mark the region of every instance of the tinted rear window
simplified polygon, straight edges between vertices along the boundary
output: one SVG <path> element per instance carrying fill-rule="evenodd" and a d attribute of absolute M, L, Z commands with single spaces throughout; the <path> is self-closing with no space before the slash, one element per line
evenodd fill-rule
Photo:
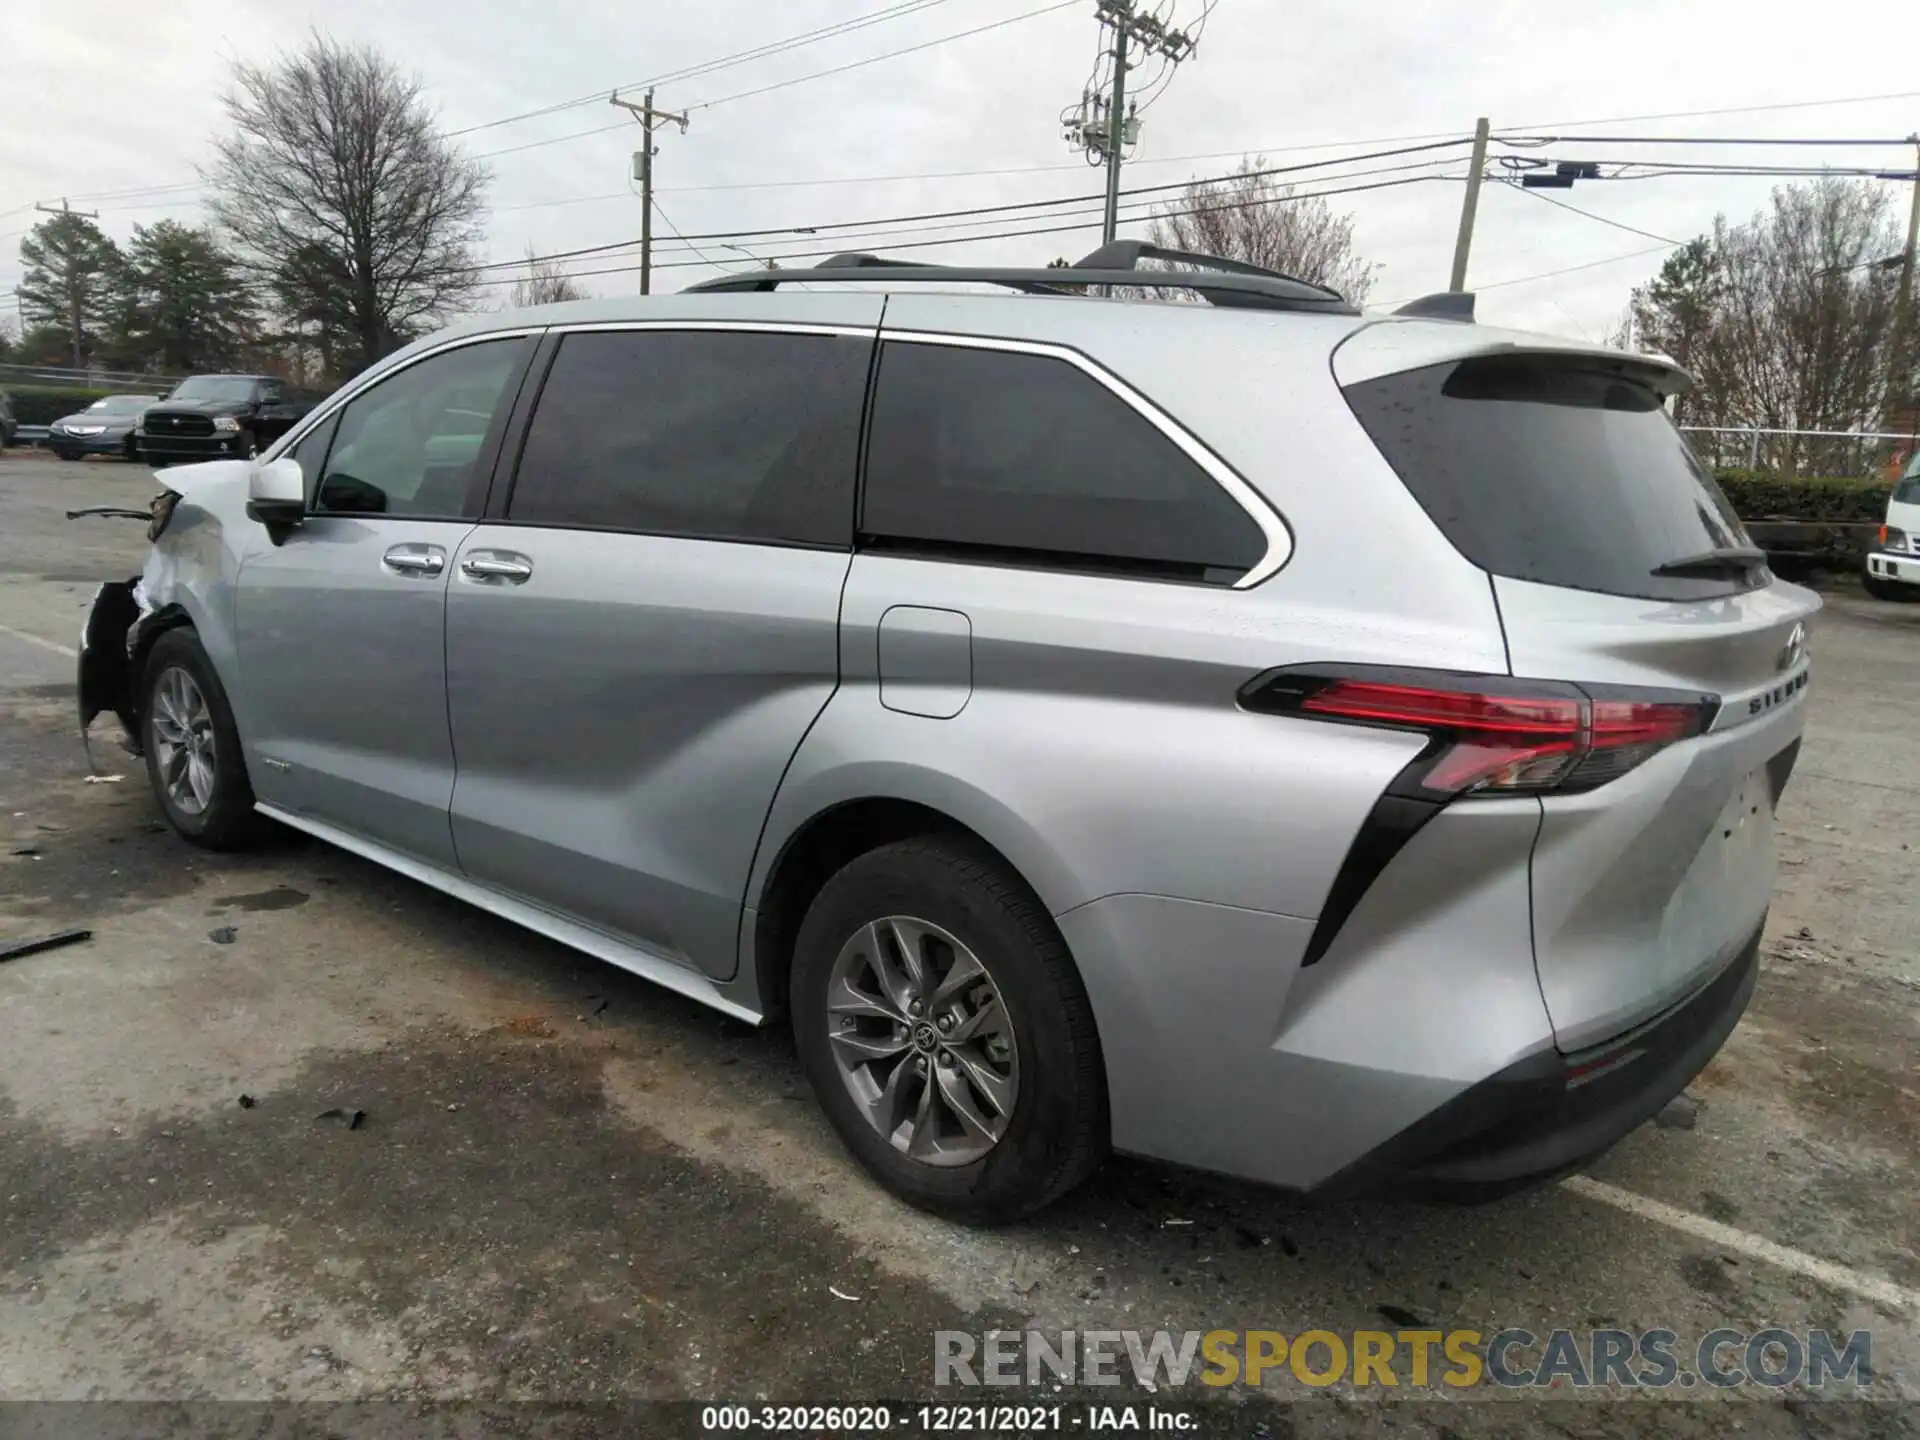
<path fill-rule="evenodd" d="M 1656 599 L 1687 599 L 1736 593 L 1753 583 L 1737 577 L 1657 576 L 1651 572 L 1662 563 L 1750 543 L 1731 506 L 1670 420 L 1654 390 L 1621 372 L 1558 357 L 1483 357 L 1388 376 L 1347 387 L 1347 400 L 1372 439 L 1431 518 L 1466 558 L 1497 575 L 1584 590 Z"/>
<path fill-rule="evenodd" d="M 871 432 L 861 530 L 871 537 L 995 562 L 1230 584 L 1263 558 L 1267 538 L 1242 507 L 1162 432 L 1104 385 L 1064 359 L 934 344 L 892 342 L 883 347 Z"/>

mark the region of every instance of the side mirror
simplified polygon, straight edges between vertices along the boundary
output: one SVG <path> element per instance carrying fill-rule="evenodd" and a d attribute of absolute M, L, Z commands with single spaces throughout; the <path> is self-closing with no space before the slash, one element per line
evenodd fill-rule
<path fill-rule="evenodd" d="M 300 524 L 304 516 L 305 486 L 303 471 L 296 461 L 283 457 L 256 466 L 250 476 L 247 512 L 250 517 L 266 526 L 277 544 L 286 531 Z"/>

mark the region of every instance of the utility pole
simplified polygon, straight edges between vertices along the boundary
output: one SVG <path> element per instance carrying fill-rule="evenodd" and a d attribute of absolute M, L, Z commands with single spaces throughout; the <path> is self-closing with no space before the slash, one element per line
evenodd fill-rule
<path fill-rule="evenodd" d="M 1910 342 L 1913 332 L 1913 305 L 1916 259 L 1916 249 L 1920 247 L 1920 133 L 1909 137 L 1916 150 L 1916 167 L 1911 180 L 1912 191 L 1906 243 L 1902 256 L 1893 320 L 1892 350 L 1893 382 L 1889 389 L 1889 406 L 1912 409 L 1914 398 L 1911 382 L 1914 368 Z"/>
<path fill-rule="evenodd" d="M 1484 173 L 1489 136 L 1489 121 L 1485 116 L 1477 119 L 1469 172 L 1453 257 L 1449 290 L 1457 294 L 1464 291 L 1473 230 L 1476 216 L 1478 199 Z"/>
<path fill-rule="evenodd" d="M 1139 117 L 1126 111 L 1126 77 L 1134 50 L 1162 57 L 1175 66 L 1192 53 L 1194 42 L 1184 31 L 1168 28 L 1156 16 L 1137 10 L 1137 0 L 1096 0 L 1100 23 L 1114 30 L 1112 83 L 1108 97 L 1085 93 L 1077 111 L 1070 109 L 1061 117 L 1065 136 L 1070 144 L 1104 160 L 1106 171 L 1106 191 L 1103 221 L 1103 243 L 1114 240 L 1117 228 L 1120 175 L 1126 147 L 1138 140 Z"/>
<path fill-rule="evenodd" d="M 634 179 L 640 183 L 642 200 L 640 294 L 650 294 L 652 188 L 653 130 L 658 123 L 671 121 L 677 123 L 683 135 L 689 126 L 686 112 L 662 112 L 653 107 L 654 90 L 650 87 L 639 105 L 623 100 L 616 93 L 610 97 L 610 103 L 630 111 L 643 124 L 643 145 L 634 157 Z"/>
<path fill-rule="evenodd" d="M 66 291 L 73 366 L 78 371 L 84 364 L 82 318 L 80 300 L 80 275 L 70 246 L 65 258 L 63 279 Z M 54 215 L 77 216 L 97 221 L 99 212 L 73 212 L 67 200 L 63 198 L 58 209 L 36 202 L 36 211 Z M 24 317 L 21 325 L 24 333 Z"/>

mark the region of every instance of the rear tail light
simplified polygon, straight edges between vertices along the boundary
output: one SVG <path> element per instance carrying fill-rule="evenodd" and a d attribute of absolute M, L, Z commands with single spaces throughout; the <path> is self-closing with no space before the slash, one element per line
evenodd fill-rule
<path fill-rule="evenodd" d="M 1360 667 L 1312 667 L 1271 672 L 1256 678 L 1241 693 L 1246 709 L 1418 732 L 1431 741 L 1396 782 L 1393 793 L 1438 800 L 1461 796 L 1563 793 L 1593 789 L 1626 773 L 1665 747 L 1705 731 L 1718 709 L 1717 697 L 1664 691 L 1638 692 L 1446 672 L 1376 670 Z"/>

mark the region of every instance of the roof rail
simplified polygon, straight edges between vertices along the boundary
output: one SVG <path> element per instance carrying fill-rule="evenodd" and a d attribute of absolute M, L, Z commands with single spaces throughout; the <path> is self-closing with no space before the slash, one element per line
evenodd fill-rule
<path fill-rule="evenodd" d="M 1475 295 L 1471 292 L 1437 292 L 1409 301 L 1395 309 L 1392 313 L 1403 316 L 1456 320 L 1470 323 L 1474 321 Z"/>
<path fill-rule="evenodd" d="M 1282 272 L 1225 257 L 1171 249 L 1136 239 L 1117 239 L 1101 246 L 1078 262 L 1078 268 L 1136 270 L 1141 259 L 1161 260 L 1202 270 L 1283 280 L 1302 286 L 1337 300 L 1345 299 L 1335 290 Z"/>
<path fill-rule="evenodd" d="M 903 261 L 861 253 L 837 254 L 808 269 L 770 270 L 729 274 L 689 286 L 688 292 L 769 292 L 784 284 L 814 284 L 822 282 L 887 283 L 983 283 L 1034 294 L 1081 295 L 1092 285 L 1191 291 L 1218 307 L 1272 309 L 1351 315 L 1360 313 L 1335 290 L 1227 259 L 1166 250 L 1132 239 L 1104 246 L 1073 266 L 1048 268 L 966 267 Z M 1140 258 L 1165 259 L 1191 268 L 1182 270 L 1135 269 Z"/>

